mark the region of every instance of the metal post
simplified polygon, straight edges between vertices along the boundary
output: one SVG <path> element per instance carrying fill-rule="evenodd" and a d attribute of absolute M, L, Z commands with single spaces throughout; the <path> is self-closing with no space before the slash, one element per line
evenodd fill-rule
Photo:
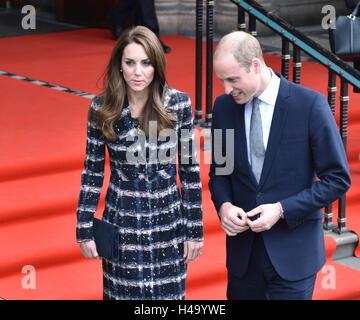
<path fill-rule="evenodd" d="M 289 63 L 290 57 L 289 42 L 286 38 L 282 37 L 282 67 L 281 65 L 282 75 L 287 79 L 289 79 Z"/>
<path fill-rule="evenodd" d="M 256 25 L 256 17 L 251 14 L 251 10 L 249 13 L 249 31 L 251 35 L 255 37 L 257 36 Z"/>
<path fill-rule="evenodd" d="M 348 103 L 349 99 L 348 92 L 348 84 L 347 80 L 342 77 L 341 78 L 340 101 L 340 133 L 345 150 L 346 152 L 347 146 L 347 142 L 348 120 Z M 336 233 L 341 234 L 348 231 L 346 227 L 346 193 L 339 199 L 338 206 L 338 226 L 334 230 Z"/>
<path fill-rule="evenodd" d="M 337 87 L 336 86 L 336 73 L 332 71 L 329 68 L 328 81 L 328 103 L 330 107 L 332 114 L 335 115 L 335 103 Z"/>
<path fill-rule="evenodd" d="M 195 83 L 196 87 L 195 102 L 195 111 L 194 124 L 200 124 L 202 121 L 202 113 L 203 115 L 202 106 L 202 48 L 203 26 L 203 0 L 197 0 L 196 3 L 196 45 L 195 78 L 196 76 Z"/>
<path fill-rule="evenodd" d="M 212 65 L 213 61 L 213 37 L 214 23 L 213 19 L 215 0 L 207 0 L 207 6 L 206 10 L 207 16 L 206 26 L 207 30 L 206 37 L 206 123 L 205 127 L 210 127 L 212 120 L 212 99 L 213 91 L 212 93 L 213 85 L 212 81 L 213 77 L 212 72 L 213 70 Z"/>
<path fill-rule="evenodd" d="M 336 85 L 336 73 L 335 73 L 329 69 L 328 72 L 328 103 L 331 111 L 334 116 L 335 114 L 335 101 L 337 88 Z M 333 216 L 333 208 L 332 204 L 330 204 L 325 207 L 324 219 L 324 223 L 323 226 L 324 230 L 332 230 L 336 228 L 336 226 L 333 222 L 332 220 Z"/>
<path fill-rule="evenodd" d="M 294 43 L 293 48 L 293 82 L 299 84 L 300 84 L 301 66 L 302 66 L 301 59 L 301 49 L 297 46 Z"/>
<path fill-rule="evenodd" d="M 238 30 L 241 31 L 246 31 L 245 13 L 245 10 L 239 6 L 238 9 Z"/>

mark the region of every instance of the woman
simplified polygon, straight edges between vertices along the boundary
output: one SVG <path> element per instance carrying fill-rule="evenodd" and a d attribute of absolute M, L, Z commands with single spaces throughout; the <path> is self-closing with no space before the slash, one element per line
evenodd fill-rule
<path fill-rule="evenodd" d="M 89 109 L 86 154 L 77 213 L 77 240 L 86 258 L 98 258 L 93 232 L 93 216 L 97 207 L 104 176 L 105 146 L 107 146 L 110 159 L 111 175 L 106 197 L 103 220 L 119 227 L 119 262 L 102 258 L 103 270 L 104 299 L 184 299 L 187 263 L 199 256 L 203 241 L 203 235 L 200 174 L 193 146 L 193 123 L 190 100 L 187 95 L 166 86 L 165 71 L 165 59 L 161 44 L 155 34 L 145 27 L 138 26 L 123 33 L 116 44 L 108 65 L 105 80 L 105 89 L 101 95 L 93 100 Z M 168 157 L 169 152 L 173 155 L 178 151 L 181 196 L 178 189 L 176 179 L 177 174 L 175 157 Z M 160 138 L 153 140 L 155 123 L 155 134 Z"/>

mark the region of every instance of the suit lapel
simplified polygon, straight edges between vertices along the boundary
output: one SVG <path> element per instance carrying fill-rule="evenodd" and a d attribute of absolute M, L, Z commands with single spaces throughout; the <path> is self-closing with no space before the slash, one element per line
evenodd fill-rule
<path fill-rule="evenodd" d="M 269 138 L 266 151 L 265 156 L 262 172 L 259 184 L 259 188 L 261 188 L 265 182 L 268 175 L 271 169 L 274 158 L 276 154 L 278 144 L 279 144 L 284 125 L 285 124 L 286 116 L 288 110 L 287 105 L 287 99 L 289 95 L 289 84 L 287 80 L 281 76 L 280 77 L 281 81 L 278 96 L 276 100 L 274 112 L 270 130 Z"/>

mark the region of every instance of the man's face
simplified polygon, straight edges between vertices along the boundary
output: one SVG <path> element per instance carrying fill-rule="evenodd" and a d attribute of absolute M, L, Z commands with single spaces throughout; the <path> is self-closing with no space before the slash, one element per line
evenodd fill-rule
<path fill-rule="evenodd" d="M 231 94 L 237 104 L 243 104 L 251 100 L 258 90 L 259 77 L 256 73 L 253 65 L 251 65 L 249 70 L 239 65 L 239 64 L 231 53 L 227 53 L 220 56 L 215 57 L 214 64 L 214 68 L 216 75 L 220 80 L 224 88 L 225 94 Z"/>

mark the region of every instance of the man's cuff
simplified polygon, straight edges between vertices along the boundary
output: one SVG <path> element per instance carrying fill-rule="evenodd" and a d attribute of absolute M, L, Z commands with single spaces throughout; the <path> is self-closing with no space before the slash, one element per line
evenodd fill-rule
<path fill-rule="evenodd" d="M 284 212 L 281 202 L 277 202 L 277 204 L 280 210 L 280 218 L 283 219 L 284 219 Z"/>

